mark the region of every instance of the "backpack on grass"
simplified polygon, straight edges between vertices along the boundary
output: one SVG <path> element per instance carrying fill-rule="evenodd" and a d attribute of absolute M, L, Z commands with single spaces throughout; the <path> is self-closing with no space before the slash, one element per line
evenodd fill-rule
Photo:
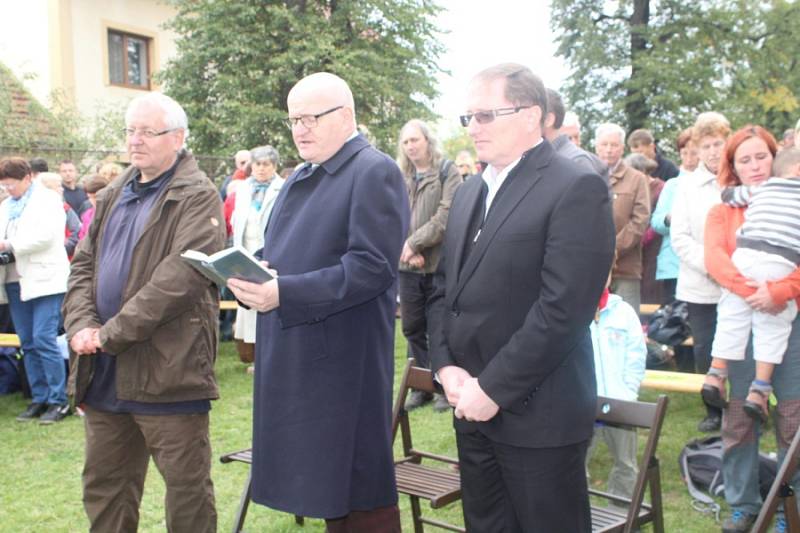
<path fill-rule="evenodd" d="M 685 445 L 678 458 L 681 475 L 693 500 L 691 505 L 697 510 L 704 513 L 714 513 L 719 520 L 720 506 L 714 501 L 713 497 L 724 497 L 724 482 L 722 472 L 722 466 L 723 446 L 721 436 L 711 436 L 705 438 L 692 440 Z M 772 454 L 759 453 L 759 488 L 763 499 L 766 497 L 775 478 L 778 470 L 777 458 Z"/>

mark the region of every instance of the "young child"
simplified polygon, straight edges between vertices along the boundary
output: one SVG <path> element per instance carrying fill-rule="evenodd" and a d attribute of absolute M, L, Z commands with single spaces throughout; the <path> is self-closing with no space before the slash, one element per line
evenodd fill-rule
<path fill-rule="evenodd" d="M 595 319 L 590 326 L 594 355 L 594 360 L 598 395 L 623 400 L 637 400 L 640 383 L 644 377 L 647 349 L 640 321 L 635 310 L 620 297 L 610 293 L 606 287 L 600 300 Z M 630 498 L 638 474 L 637 459 L 637 439 L 635 430 L 597 424 L 587 457 L 587 465 L 598 439 L 602 437 L 614 458 L 608 481 L 608 492 Z"/>
<path fill-rule="evenodd" d="M 758 187 L 739 186 L 726 188 L 722 193 L 723 203 L 739 207 L 748 206 L 743 224 L 737 233 L 737 247 L 731 258 L 734 264 L 743 276 L 759 282 L 780 280 L 794 271 L 800 262 L 800 174 L 800 148 L 791 148 L 779 152 L 773 164 L 774 177 Z M 743 408 L 748 415 L 764 423 L 768 420 L 768 399 L 772 391 L 771 380 L 774 366 L 781 363 L 786 350 L 792 323 L 797 314 L 797 304 L 791 300 L 784 310 L 776 315 L 753 310 L 743 298 L 724 289 L 718 307 L 717 328 L 712 347 L 712 362 L 702 389 L 702 396 L 707 403 L 722 408 L 727 406 L 724 394 L 728 360 L 743 360 L 747 343 L 752 328 L 756 374 Z"/>

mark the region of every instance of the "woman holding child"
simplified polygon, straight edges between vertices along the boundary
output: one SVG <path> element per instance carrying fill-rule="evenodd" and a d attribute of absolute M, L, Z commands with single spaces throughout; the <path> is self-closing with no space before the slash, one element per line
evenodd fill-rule
<path fill-rule="evenodd" d="M 744 406 L 756 375 L 753 355 L 749 350 L 744 360 L 726 360 L 726 371 L 721 373 L 724 378 L 716 381 L 724 399 L 726 387 L 730 392 L 721 424 L 724 449 L 723 466 L 726 499 L 733 513 L 723 524 L 723 532 L 749 531 L 761 507 L 758 479 L 758 450 L 761 422 L 746 413 Z M 743 298 L 754 310 L 775 313 L 782 311 L 788 302 L 800 296 L 800 269 L 780 281 L 757 283 L 740 273 L 731 259 L 737 244 L 737 231 L 744 222 L 746 207 L 721 204 L 710 209 L 705 228 L 705 263 L 711 277 L 725 289 Z M 748 125 L 735 132 L 727 141 L 718 174 L 719 184 L 723 187 L 761 184 L 770 177 L 777 144 L 772 135 L 761 127 Z M 800 318 L 793 321 L 787 349 L 782 364 L 775 366 L 771 386 L 778 401 L 775 417 L 779 454 L 781 460 L 798 427 L 800 416 Z M 776 531 L 786 524 L 780 514 L 776 522 Z"/>

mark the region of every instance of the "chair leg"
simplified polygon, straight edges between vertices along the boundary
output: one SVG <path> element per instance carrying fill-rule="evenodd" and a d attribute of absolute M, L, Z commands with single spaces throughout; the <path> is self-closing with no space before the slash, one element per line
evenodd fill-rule
<path fill-rule="evenodd" d="M 653 523 L 653 529 L 654 533 L 664 533 L 663 512 L 660 477 L 660 468 L 652 468 L 650 476 L 650 488 L 651 508 L 654 514 Z"/>
<path fill-rule="evenodd" d="M 234 521 L 233 533 L 239 533 L 242 531 L 250 500 L 251 492 L 252 471 L 249 467 L 246 483 L 240 499 L 240 503 Z"/>
<path fill-rule="evenodd" d="M 415 496 L 410 496 L 412 514 L 414 529 L 414 533 L 424 533 L 423 524 L 420 519 L 421 515 L 421 511 L 420 507 L 419 498 Z"/>
<path fill-rule="evenodd" d="M 784 513 L 787 525 L 787 530 L 791 533 L 796 533 L 800 532 L 800 515 L 798 512 L 797 501 L 795 493 L 791 487 L 787 486 L 784 490 L 786 491 L 786 495 L 781 498 L 783 503 Z"/>

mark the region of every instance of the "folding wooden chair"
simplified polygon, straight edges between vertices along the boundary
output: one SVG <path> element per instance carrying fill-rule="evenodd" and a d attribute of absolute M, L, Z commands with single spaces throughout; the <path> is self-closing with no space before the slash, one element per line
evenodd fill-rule
<path fill-rule="evenodd" d="M 656 403 L 626 401 L 600 397 L 598 399 L 596 420 L 605 424 L 619 427 L 649 429 L 649 434 L 639 464 L 639 471 L 631 499 L 592 489 L 588 490 L 591 496 L 627 506 L 627 512 L 610 507 L 591 506 L 592 532 L 619 532 L 630 533 L 646 523 L 652 523 L 654 533 L 664 533 L 659 461 L 655 454 L 669 398 L 661 394 Z M 644 502 L 645 489 L 649 489 L 650 503 Z"/>
<path fill-rule="evenodd" d="M 252 449 L 243 450 L 223 455 L 219 458 L 222 463 L 241 462 L 248 465 L 248 474 L 243 491 L 240 498 L 240 502 L 235 517 L 232 533 L 238 533 L 242 532 L 251 497 L 252 467 Z M 304 517 L 295 514 L 295 523 L 299 525 L 304 525 Z"/>
<path fill-rule="evenodd" d="M 798 448 L 800 444 L 800 429 L 798 429 L 787 451 L 786 456 L 780 468 L 758 515 L 755 523 L 751 530 L 752 533 L 765 533 L 771 520 L 776 513 L 779 503 L 783 504 L 788 533 L 800 533 L 800 515 L 798 511 L 795 489 L 791 484 L 792 478 L 797 470 L 798 462 Z"/>
<path fill-rule="evenodd" d="M 463 532 L 466 529 L 421 515 L 420 499 L 427 500 L 434 510 L 461 499 L 460 475 L 457 469 L 458 461 L 453 458 L 426 452 L 413 447 L 408 414 L 404 407 L 409 389 L 432 393 L 436 392 L 430 370 L 413 366 L 413 359 L 409 359 L 404 371 L 394 407 L 392 423 L 393 439 L 400 429 L 402 441 L 403 457 L 395 460 L 395 469 L 398 492 L 409 496 L 410 500 L 415 533 L 423 533 L 425 524 L 452 531 Z M 439 467 L 428 466 L 428 462 L 444 465 Z M 421 464 L 423 459 L 427 460 L 425 465 Z"/>

